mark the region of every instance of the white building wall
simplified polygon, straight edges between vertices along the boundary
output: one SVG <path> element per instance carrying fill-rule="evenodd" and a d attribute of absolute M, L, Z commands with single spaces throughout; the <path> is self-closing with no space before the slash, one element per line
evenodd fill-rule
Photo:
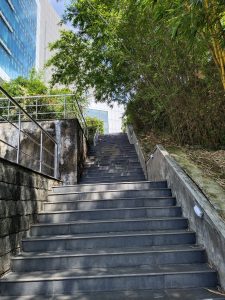
<path fill-rule="evenodd" d="M 61 18 L 58 15 L 48 0 L 40 0 L 40 7 L 39 26 L 38 39 L 37 43 L 38 49 L 36 66 L 39 71 L 44 70 L 44 78 L 45 82 L 49 82 L 51 78 L 52 74 L 51 68 L 44 69 L 46 62 L 50 59 L 53 54 L 49 49 L 49 43 L 54 42 L 60 38 L 60 31 L 69 29 L 64 25 L 60 25 Z"/>
<path fill-rule="evenodd" d="M 108 105 L 105 103 L 96 103 L 92 98 L 89 102 L 89 104 L 88 108 L 93 109 L 106 111 L 108 112 L 109 124 L 109 133 L 118 133 L 122 131 L 122 119 L 124 112 L 124 106 L 119 104 L 115 103 L 112 108 Z"/>

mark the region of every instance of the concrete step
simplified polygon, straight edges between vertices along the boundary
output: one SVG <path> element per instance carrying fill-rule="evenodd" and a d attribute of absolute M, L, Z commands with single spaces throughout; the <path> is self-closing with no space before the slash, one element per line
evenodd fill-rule
<path fill-rule="evenodd" d="M 114 161 L 104 160 L 106 161 L 94 162 L 85 162 L 84 166 L 87 168 L 93 166 L 93 165 L 98 166 L 121 166 L 126 167 L 128 166 L 132 168 L 135 168 L 140 166 L 140 162 L 138 161 L 127 161 L 129 160 Z"/>
<path fill-rule="evenodd" d="M 130 153 L 129 152 L 126 154 L 120 153 L 116 153 L 107 155 L 103 152 L 102 154 L 98 156 L 94 155 L 90 155 L 88 156 L 88 160 L 103 160 L 101 159 L 106 160 L 106 159 L 113 160 L 121 160 L 132 159 L 136 159 L 134 160 L 138 159 L 137 153 L 136 152 Z"/>
<path fill-rule="evenodd" d="M 114 164 L 127 163 L 139 163 L 138 157 L 137 156 L 128 158 L 130 157 L 125 158 L 121 157 L 120 158 L 116 158 L 112 156 L 110 158 L 110 156 L 108 157 L 99 157 L 95 159 L 86 161 L 86 164 L 91 163 L 95 163 L 95 164 L 99 163 L 102 164 L 108 163 L 106 164 L 116 163 Z"/>
<path fill-rule="evenodd" d="M 121 175 L 108 176 L 105 174 L 106 176 L 101 176 L 97 177 L 96 175 L 90 177 L 83 175 L 79 183 L 80 184 L 84 185 L 85 184 L 94 184 L 111 183 L 115 183 L 115 182 L 119 183 L 128 182 L 126 183 L 135 182 L 139 182 L 145 180 L 145 178 L 144 174 L 131 176 L 119 176 Z M 104 175 L 103 173 L 102 175 Z"/>
<path fill-rule="evenodd" d="M 72 235 L 62 236 L 50 236 L 34 238 L 34 237 L 22 240 L 23 250 L 26 252 L 36 252 L 43 251 L 41 252 L 52 251 L 60 251 L 73 250 L 93 248 L 95 249 L 108 248 L 120 248 L 141 247 L 167 245 L 192 244 L 195 244 L 196 240 L 195 233 L 190 231 L 182 230 L 168 230 L 164 231 L 156 231 L 152 232 L 140 231 L 120 233 L 121 232 L 111 233 L 100 233 L 88 234 L 76 236 Z"/>
<path fill-rule="evenodd" d="M 128 182 L 130 183 L 124 182 L 119 182 L 121 183 L 116 182 L 107 184 L 83 184 L 77 185 L 59 186 L 53 187 L 53 192 L 60 193 L 81 192 L 90 192 L 98 191 L 119 190 L 133 190 L 137 189 L 140 190 L 140 189 L 144 190 L 152 188 L 167 188 L 167 182 L 165 181 L 153 182 L 145 181 L 141 181 L 143 182 Z"/>
<path fill-rule="evenodd" d="M 6 278 L 1 280 L 1 295 L 5 296 L 8 295 L 18 296 L 23 295 L 28 295 L 71 294 L 79 292 L 102 291 L 120 291 L 133 289 L 133 290 L 156 289 L 181 288 L 188 288 L 213 287 L 217 286 L 217 275 L 215 271 L 210 268 L 207 264 L 178 264 L 174 265 L 161 265 L 150 267 L 150 266 L 138 268 L 100 268 L 82 269 L 62 271 L 35 272 L 23 273 L 10 273 Z"/>
<path fill-rule="evenodd" d="M 162 249 L 152 250 L 147 248 L 127 249 L 116 249 L 116 251 L 110 251 L 110 249 L 106 249 L 98 252 L 83 254 L 85 253 L 63 252 L 38 253 L 23 253 L 19 256 L 12 258 L 12 270 L 15 272 L 28 272 L 57 270 L 67 270 L 79 268 L 85 269 L 88 268 L 111 268 L 132 267 L 151 266 L 177 264 L 183 264 L 206 263 L 206 255 L 204 249 L 197 247 L 193 248 L 186 246 L 180 247 L 178 250 L 175 246 Z"/>
<path fill-rule="evenodd" d="M 41 236 L 56 235 L 54 236 L 62 235 L 94 233 L 120 232 L 138 231 L 144 231 L 171 230 L 188 229 L 188 220 L 182 217 L 179 218 L 173 218 L 141 219 L 131 219 L 123 220 L 117 219 L 109 221 L 89 221 L 64 223 L 54 224 L 36 224 L 31 227 L 30 234 L 32 236 Z"/>
<path fill-rule="evenodd" d="M 111 148 L 109 149 L 113 148 L 109 146 L 113 146 L 114 149 L 118 148 L 122 150 L 123 148 L 124 147 L 132 149 L 135 149 L 134 145 L 129 143 L 130 142 L 120 142 L 116 141 L 112 143 L 108 143 L 108 144 L 102 141 L 98 141 L 97 145 L 93 147 L 90 148 L 90 151 L 95 151 L 96 149 L 107 148 Z"/>
<path fill-rule="evenodd" d="M 78 210 L 61 211 L 45 212 L 38 214 L 38 221 L 41 223 L 52 223 L 67 222 L 83 220 L 103 220 L 118 219 L 141 218 L 146 218 L 169 217 L 180 217 L 182 214 L 181 207 L 177 206 L 173 206 L 169 207 L 152 207 L 128 208 L 104 209 L 86 210 L 82 210 L 76 211 Z"/>
<path fill-rule="evenodd" d="M 93 192 L 83 192 L 61 193 L 50 193 L 48 196 L 49 201 L 53 202 L 56 201 L 62 201 L 62 196 L 64 201 L 77 200 L 93 200 L 110 199 L 127 198 L 131 197 L 133 198 L 135 197 L 140 198 L 144 197 L 148 198 L 157 197 L 171 197 L 172 195 L 171 190 L 167 188 L 151 188 L 153 189 L 145 190 L 124 190 L 120 191 L 114 190 L 109 191 Z"/>
<path fill-rule="evenodd" d="M 143 170 L 141 167 L 133 169 L 128 167 L 122 167 L 116 168 L 112 167 L 112 168 L 107 167 L 103 167 L 91 166 L 93 167 L 84 170 L 83 175 L 83 176 L 87 176 L 85 175 L 92 177 L 94 176 L 95 178 L 99 176 L 99 177 L 103 177 L 108 176 L 108 177 L 117 175 L 120 176 L 127 176 L 144 175 Z"/>
<path fill-rule="evenodd" d="M 110 166 L 112 165 L 98 166 L 99 170 L 121 170 L 136 171 L 136 170 L 138 171 L 142 169 L 140 165 L 140 164 L 134 167 L 136 168 L 131 167 L 133 166 L 127 165 L 116 165 Z M 92 168 L 96 168 L 98 167 L 93 164 L 92 166 L 86 167 L 87 168 L 83 171 L 87 170 L 85 171 L 89 170 L 92 170 Z"/>
<path fill-rule="evenodd" d="M 55 295 L 51 296 L 45 295 L 44 299 L 47 300 L 116 300 L 154 300 L 158 299 L 163 300 L 225 300 L 225 296 L 219 293 L 219 292 L 216 288 L 212 288 L 209 290 L 206 288 L 192 288 L 187 289 L 181 288 L 183 289 L 173 289 L 141 290 L 126 290 L 122 291 L 98 292 L 91 292 L 87 293 L 75 292 L 72 296 L 68 295 Z M 42 296 L 31 295 L 31 296 L 19 296 L 14 297 L 10 296 L 9 297 L 5 296 L 1 297 L 1 300 L 43 300 Z"/>
<path fill-rule="evenodd" d="M 116 147 L 120 147 L 124 146 L 129 147 L 134 147 L 134 145 L 129 143 L 129 141 L 124 139 L 118 139 L 112 140 L 108 141 L 110 140 L 105 140 L 103 139 L 98 141 L 96 146 L 95 145 L 95 149 L 97 147 L 101 147 L 102 148 L 106 146 L 106 147 L 110 145 L 114 145 Z"/>
<path fill-rule="evenodd" d="M 100 159 L 121 159 L 125 160 L 130 159 L 138 159 L 138 158 L 137 154 L 135 150 L 133 151 L 127 151 L 127 155 L 123 155 L 123 154 L 124 153 L 117 150 L 111 151 L 107 150 L 109 151 L 102 151 L 104 152 L 99 151 L 88 153 L 87 162 L 88 160 L 92 161 Z"/>
<path fill-rule="evenodd" d="M 145 179 L 144 175 L 140 175 L 138 176 L 136 175 L 135 177 L 127 176 L 121 176 L 109 177 L 109 179 L 106 175 L 106 177 L 99 177 L 98 179 L 94 178 L 86 178 L 85 176 L 80 180 L 79 184 L 92 184 L 97 183 L 95 184 L 102 183 L 113 183 L 117 181 L 118 182 L 122 182 L 126 181 L 127 182 L 131 182 L 143 180 Z"/>
<path fill-rule="evenodd" d="M 120 154 L 125 156 L 126 155 L 137 155 L 137 153 L 134 147 L 129 147 L 129 149 L 123 148 L 122 147 L 114 148 L 110 147 L 102 149 L 100 147 L 96 147 L 95 149 L 89 151 L 88 154 L 90 156 L 107 156 L 116 155 L 120 155 Z"/>
<path fill-rule="evenodd" d="M 84 170 L 83 175 L 83 176 L 93 178 L 97 178 L 99 174 L 99 177 L 109 176 L 107 177 L 114 176 L 130 176 L 139 175 L 143 175 L 143 171 L 141 167 L 139 169 L 135 169 L 135 170 L 132 169 L 128 170 L 120 169 L 111 169 L 109 168 L 105 169 L 101 169 L 96 172 L 96 170 L 92 170 L 92 168 L 87 169 L 89 170 Z M 101 171 L 100 175 L 99 172 L 99 171 Z"/>
<path fill-rule="evenodd" d="M 65 201 L 63 200 L 55 202 L 44 202 L 44 211 L 55 211 L 80 210 L 101 209 L 120 208 L 151 207 L 172 206 L 176 205 L 176 199 L 172 197 L 160 198 L 124 198 L 105 200 L 87 200 Z"/>

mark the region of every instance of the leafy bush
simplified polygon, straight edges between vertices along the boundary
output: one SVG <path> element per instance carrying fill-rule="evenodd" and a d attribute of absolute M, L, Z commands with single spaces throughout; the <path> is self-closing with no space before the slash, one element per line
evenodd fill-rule
<path fill-rule="evenodd" d="M 73 96 L 67 96 L 66 101 L 66 109 L 68 113 L 66 117 L 73 118 L 79 115 L 79 110 L 77 104 L 78 101 L 82 109 L 87 106 L 87 101 L 82 94 L 71 91 L 68 87 L 60 88 L 51 88 L 46 85 L 42 79 L 42 75 L 33 69 L 32 70 L 27 78 L 20 76 L 14 79 L 9 82 L 3 82 L 2 87 L 13 97 L 25 97 L 25 99 L 17 100 L 24 109 L 30 114 L 34 117 L 36 117 L 36 105 L 38 105 L 38 120 L 55 119 L 60 119 L 64 118 L 64 114 L 63 114 L 65 106 L 64 101 L 64 94 L 73 94 Z M 1 112 L 7 112 L 8 106 L 8 100 L 1 102 L 3 108 L 4 108 Z M 5 95 L 0 93 L 0 97 L 5 98 Z M 46 97 L 43 97 L 34 98 L 34 96 L 42 96 L 42 95 Z M 54 95 L 58 95 L 60 97 L 54 97 Z M 53 97 L 48 96 L 52 95 Z"/>
<path fill-rule="evenodd" d="M 98 131 L 99 134 L 104 134 L 104 122 L 95 117 L 87 117 L 85 118 L 88 129 L 88 138 L 90 143 L 92 143 L 94 138 L 95 133 Z"/>

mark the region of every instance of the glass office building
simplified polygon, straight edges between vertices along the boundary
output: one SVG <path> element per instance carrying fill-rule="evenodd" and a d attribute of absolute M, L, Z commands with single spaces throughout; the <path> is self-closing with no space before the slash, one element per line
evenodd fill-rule
<path fill-rule="evenodd" d="M 8 78 L 1 78 L 6 80 L 13 79 L 19 76 L 27 76 L 32 67 L 35 67 L 36 57 L 36 46 L 37 24 L 38 5 L 37 0 L 0 0 L 0 76 Z"/>
<path fill-rule="evenodd" d="M 109 125 L 108 112 L 106 111 L 95 109 L 90 109 L 90 108 L 86 110 L 86 116 L 93 117 L 97 118 L 98 119 L 103 121 L 104 125 L 104 134 L 108 134 L 109 132 Z"/>

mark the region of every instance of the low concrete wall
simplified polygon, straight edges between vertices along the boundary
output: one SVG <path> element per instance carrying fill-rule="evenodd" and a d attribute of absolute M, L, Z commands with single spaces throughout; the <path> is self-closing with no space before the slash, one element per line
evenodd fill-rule
<path fill-rule="evenodd" d="M 145 156 L 144 155 L 139 142 L 137 138 L 132 125 L 128 125 L 127 128 L 127 134 L 129 142 L 135 146 L 135 149 L 137 153 L 139 161 L 143 170 L 146 180 L 147 178 L 147 172 Z"/>
<path fill-rule="evenodd" d="M 0 276 L 10 269 L 10 258 L 12 254 L 16 254 L 19 250 L 22 237 L 25 236 L 30 227 L 36 220 L 37 213 L 42 209 L 43 202 L 47 200 L 48 192 L 53 185 L 56 185 L 60 182 L 32 171 L 24 167 L 19 166 L 15 164 L 0 158 Z"/>
<path fill-rule="evenodd" d="M 189 176 L 187 175 L 162 146 L 157 146 L 151 158 L 147 162 L 148 180 L 167 180 L 169 186 L 172 190 L 173 194 L 177 199 L 178 203 L 182 206 L 183 213 L 189 220 L 190 228 L 196 232 L 197 236 L 197 243 L 204 245 L 207 252 L 210 263 L 218 270 L 221 285 L 225 290 L 225 223 L 214 208 L 212 206 L 207 198 Z M 197 205 L 204 213 L 203 218 L 199 218 L 194 212 L 194 206 Z"/>

